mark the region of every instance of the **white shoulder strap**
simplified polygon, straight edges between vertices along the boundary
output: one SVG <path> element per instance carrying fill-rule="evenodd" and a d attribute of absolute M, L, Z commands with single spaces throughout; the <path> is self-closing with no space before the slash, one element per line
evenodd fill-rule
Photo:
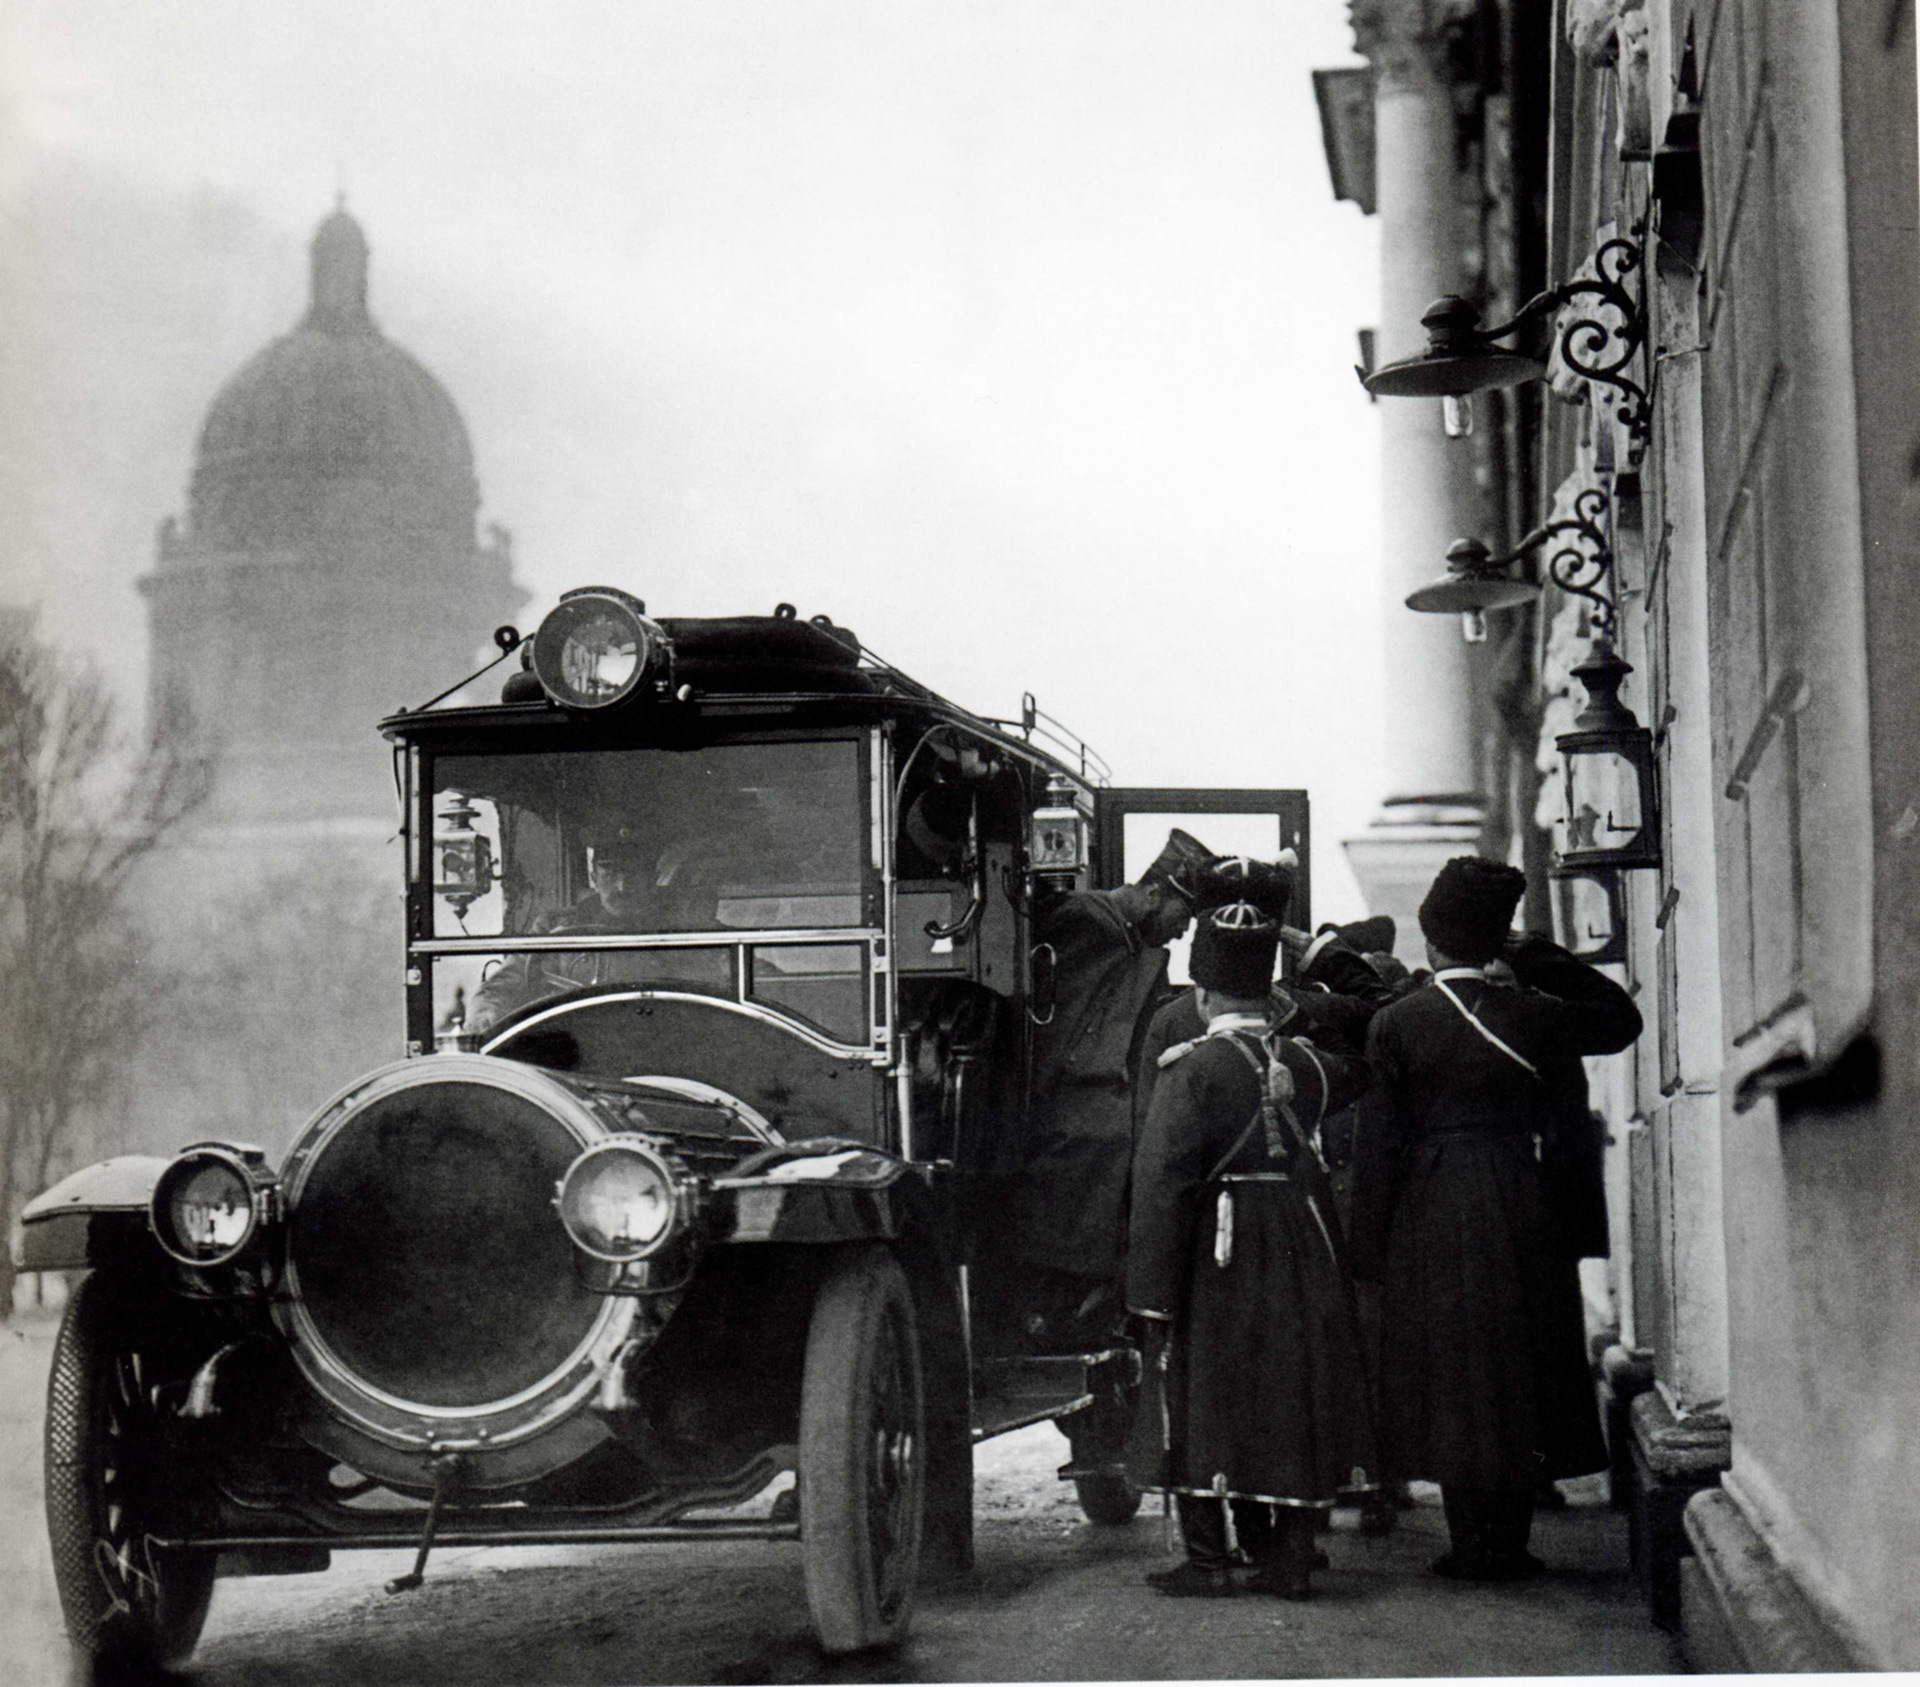
<path fill-rule="evenodd" d="M 1542 1076 L 1533 1063 L 1520 1054 L 1477 1018 L 1457 996 L 1443 979 L 1435 979 L 1435 987 L 1466 1020 L 1481 1037 L 1493 1047 L 1538 1079 Z"/>
<path fill-rule="evenodd" d="M 1171 1066 L 1200 1045 L 1204 1038 L 1196 1038 L 1173 1044 L 1162 1052 L 1157 1058 L 1157 1068 L 1164 1069 Z"/>

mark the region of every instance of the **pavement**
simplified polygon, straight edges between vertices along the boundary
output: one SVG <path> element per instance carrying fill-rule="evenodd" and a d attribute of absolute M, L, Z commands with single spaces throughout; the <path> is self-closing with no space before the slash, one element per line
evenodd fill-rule
<path fill-rule="evenodd" d="M 570 1687 L 646 1682 L 1043 1681 L 1658 1674 L 1681 1668 L 1670 1639 L 1652 1626 L 1628 1579 L 1625 1517 L 1605 1507 L 1598 1478 L 1566 1486 L 1574 1504 L 1537 1520 L 1533 1545 L 1549 1571 L 1526 1585 L 1479 1587 L 1438 1580 L 1425 1568 L 1445 1547 L 1444 1521 L 1431 1489 L 1386 1538 L 1361 1537 L 1353 1512 L 1338 1512 L 1313 1601 L 1299 1605 L 1251 1595 L 1221 1601 L 1166 1600 L 1141 1585 L 1144 1573 L 1170 1563 L 1171 1533 L 1155 1511 L 1120 1529 L 1089 1526 L 1054 1473 L 1066 1443 L 1044 1424 L 983 1445 L 977 1463 L 977 1567 L 971 1576 L 922 1589 L 910 1642 L 892 1656 L 826 1660 L 810 1639 L 796 1551 L 783 1543 L 698 1544 L 687 1548 L 472 1549 L 437 1553 L 419 1592 L 390 1598 L 381 1584 L 410 1563 L 406 1553 L 341 1554 L 326 1574 L 220 1582 L 203 1642 L 185 1679 L 209 1686 L 511 1682 Z M 53 1316 L 28 1309 L 0 1331 L 0 1670 L 8 1687 L 76 1687 L 60 1628 L 40 1513 L 39 1430 Z"/>

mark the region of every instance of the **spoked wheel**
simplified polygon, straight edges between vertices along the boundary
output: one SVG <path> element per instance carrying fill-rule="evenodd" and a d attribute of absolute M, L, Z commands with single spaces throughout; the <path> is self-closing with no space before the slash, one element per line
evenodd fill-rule
<path fill-rule="evenodd" d="M 45 1502 L 56 1581 L 70 1640 L 83 1657 L 138 1669 L 175 1667 L 189 1656 L 204 1624 L 214 1580 L 215 1554 L 155 1545 L 154 1535 L 163 1533 L 159 1484 L 163 1476 L 153 1353 L 122 1322 L 107 1290 L 91 1275 L 72 1294 L 55 1348 L 49 1385 L 45 1441 Z"/>
<path fill-rule="evenodd" d="M 907 1633 L 919 1561 L 925 1504 L 924 1425 L 921 1364 L 914 1312 L 904 1274 L 889 1252 L 877 1248 L 854 1255 L 830 1274 L 815 1298 L 805 1358 L 798 1457 L 798 1483 L 805 1583 L 812 1620 L 823 1648 L 832 1654 L 896 1645 Z"/>
<path fill-rule="evenodd" d="M 1137 1513 L 1142 1501 L 1142 1491 L 1122 1474 L 1099 1473 L 1074 1478 L 1077 1497 L 1084 1515 L 1095 1524 L 1117 1526 L 1129 1523 Z"/>

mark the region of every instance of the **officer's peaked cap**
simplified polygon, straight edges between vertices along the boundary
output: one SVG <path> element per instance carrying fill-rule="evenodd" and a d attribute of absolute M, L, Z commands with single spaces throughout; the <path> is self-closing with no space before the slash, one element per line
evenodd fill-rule
<path fill-rule="evenodd" d="M 639 858 L 646 853 L 647 846 L 639 826 L 613 821 L 603 820 L 589 823 L 583 830 L 585 842 L 599 860 Z"/>
<path fill-rule="evenodd" d="M 1165 847 L 1141 876 L 1141 884 L 1161 883 L 1169 886 L 1190 903 L 1198 904 L 1205 875 L 1217 858 L 1211 850 L 1186 831 L 1175 827 L 1170 833 Z"/>

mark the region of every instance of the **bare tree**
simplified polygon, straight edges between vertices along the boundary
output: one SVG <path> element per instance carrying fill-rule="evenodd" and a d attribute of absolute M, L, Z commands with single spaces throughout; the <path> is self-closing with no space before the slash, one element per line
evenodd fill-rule
<path fill-rule="evenodd" d="M 151 1020 L 158 989 L 126 897 L 129 874 L 207 793 L 207 768 L 184 751 L 181 731 L 160 729 L 144 751 L 131 754 L 116 724 L 114 701 L 93 665 L 63 656 L 39 639 L 31 615 L 0 611 L 0 1219 L 10 1234 L 20 1204 L 59 1170 L 77 1123 L 123 1096 L 134 1050 Z M 14 1277 L 9 1250 L 0 1250 L 0 1318 L 12 1312 Z"/>

